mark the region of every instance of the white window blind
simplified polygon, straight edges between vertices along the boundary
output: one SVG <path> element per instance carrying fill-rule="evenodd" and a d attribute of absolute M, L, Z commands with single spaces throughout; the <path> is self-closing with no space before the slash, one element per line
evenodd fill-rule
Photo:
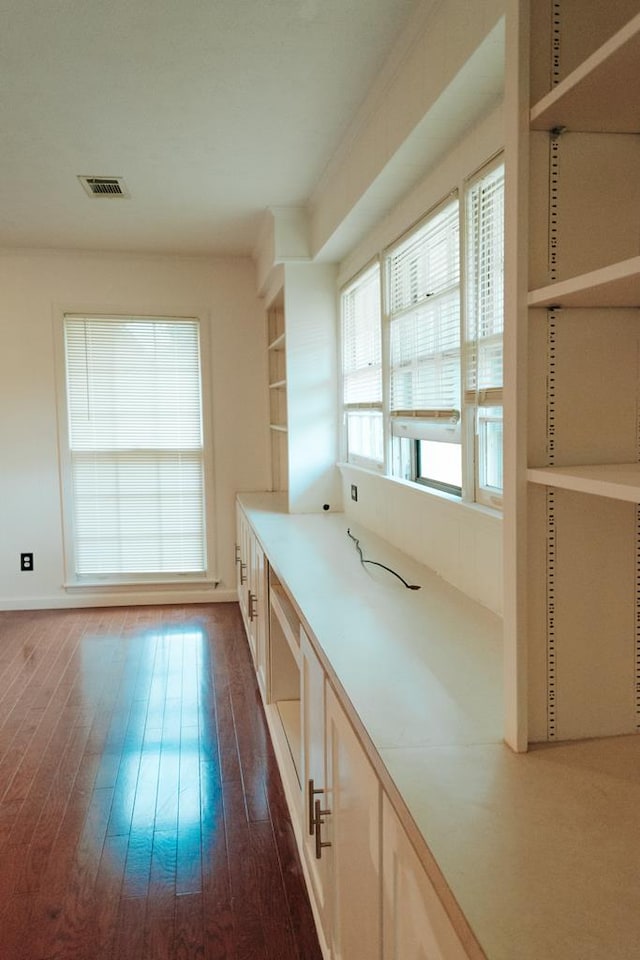
<path fill-rule="evenodd" d="M 344 290 L 341 298 L 343 403 L 347 426 L 347 438 L 348 456 L 381 463 L 383 459 L 382 426 L 382 377 L 381 330 L 380 268 L 377 262 Z"/>
<path fill-rule="evenodd" d="M 482 407 L 502 405 L 503 367 L 504 288 L 504 165 L 499 165 L 475 181 L 467 191 L 466 201 L 467 268 L 466 299 L 466 352 L 465 401 Z"/>
<path fill-rule="evenodd" d="M 204 573 L 206 564 L 204 465 L 199 325 L 195 319 L 77 317 L 68 315 L 64 321 L 69 452 L 72 494 L 74 567 L 77 578 L 103 577 L 117 579 Z"/>
<path fill-rule="evenodd" d="M 449 201 L 406 239 L 390 251 L 387 259 L 388 281 L 388 308 L 390 327 L 390 410 L 392 417 L 412 417 L 450 422 L 459 418 L 460 404 L 460 268 L 458 199 Z"/>

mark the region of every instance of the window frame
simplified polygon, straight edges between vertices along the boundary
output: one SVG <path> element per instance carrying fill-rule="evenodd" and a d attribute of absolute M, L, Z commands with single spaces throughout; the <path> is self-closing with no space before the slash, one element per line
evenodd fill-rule
<path fill-rule="evenodd" d="M 503 407 L 503 375 L 500 386 L 479 386 L 477 382 L 477 370 L 471 368 L 477 363 L 478 343 L 482 340 L 486 343 L 497 340 L 497 333 L 482 339 L 471 335 L 477 329 L 471 317 L 471 302 L 470 285 L 472 280 L 471 257 L 469 253 L 470 233 L 468 203 L 475 187 L 497 171 L 502 169 L 502 203 L 504 211 L 505 181 L 505 161 L 504 152 L 502 149 L 464 180 L 463 216 L 462 221 L 464 250 L 463 257 L 465 268 L 462 294 L 463 338 L 463 399 L 467 421 L 470 425 L 470 440 L 469 447 L 473 449 L 473 459 L 469 473 L 469 483 L 473 490 L 473 501 L 482 505 L 500 510 L 503 504 L 503 488 L 492 487 L 483 483 L 481 450 L 483 442 L 482 430 L 485 419 L 481 411 Z M 504 220 L 503 216 L 502 245 L 502 313 L 499 340 L 503 366 L 504 320 Z"/>
<path fill-rule="evenodd" d="M 379 257 L 375 257 L 339 289 L 339 347 L 340 371 L 339 384 L 340 394 L 339 401 L 342 414 L 342 429 L 341 448 L 344 461 L 356 466 L 384 474 L 386 463 L 384 435 L 385 379 L 384 373 L 385 361 L 384 348 L 382 340 L 382 300 L 381 265 Z M 345 402 L 346 379 L 345 368 L 345 339 L 344 306 L 347 297 L 368 281 L 369 274 L 377 273 L 378 283 L 377 318 L 380 358 L 380 401 Z M 349 450 L 349 413 L 358 415 L 375 414 L 381 417 L 381 438 L 382 454 L 380 461 Z"/>
<path fill-rule="evenodd" d="M 451 442 L 460 445 L 462 461 L 464 465 L 463 412 L 461 401 L 461 316 L 462 256 L 461 209 L 459 191 L 456 187 L 430 208 L 424 215 L 383 250 L 381 257 L 383 264 L 382 274 L 384 287 L 383 296 L 383 317 L 384 339 L 387 349 L 386 362 L 384 370 L 385 378 L 390 381 L 392 374 L 391 348 L 392 326 L 406 311 L 393 314 L 391 308 L 391 261 L 394 253 L 406 246 L 451 206 L 456 203 L 457 225 L 457 282 L 446 291 L 445 295 L 453 293 L 457 300 L 457 324 L 458 340 L 456 348 L 458 381 L 457 404 L 446 409 L 442 408 L 421 416 L 419 411 L 391 411 L 390 406 L 391 387 L 388 381 L 387 394 L 389 401 L 385 412 L 388 423 L 389 475 L 410 481 L 423 488 L 447 494 L 459 500 L 464 499 L 464 466 L 460 485 L 447 483 L 420 475 L 421 441 L 427 439 L 438 442 Z M 409 466 L 409 476 L 394 472 L 394 466 L 403 460 L 398 440 L 409 440 L 411 444 L 410 456 L 403 461 Z M 415 305 L 419 307 L 430 301 L 423 299 Z"/>
<path fill-rule="evenodd" d="M 215 513 L 215 500 L 211 420 L 211 386 L 209 326 L 206 314 L 198 311 L 182 315 L 169 315 L 163 312 L 148 313 L 132 312 L 115 313 L 98 309 L 78 310 L 75 306 L 70 309 L 59 307 L 54 316 L 54 328 L 59 470 L 61 493 L 63 548 L 64 556 L 64 589 L 72 591 L 87 589 L 96 590 L 129 589 L 141 586 L 151 589 L 162 589 L 169 585 L 215 585 L 220 581 L 217 572 L 217 548 L 214 525 Z M 134 321 L 196 322 L 198 329 L 199 339 L 200 390 L 202 443 L 201 452 L 202 472 L 204 569 L 200 571 L 176 571 L 141 573 L 97 573 L 77 574 L 76 569 L 76 556 L 72 454 L 70 446 L 65 335 L 65 321 L 67 317 L 121 322 Z"/>

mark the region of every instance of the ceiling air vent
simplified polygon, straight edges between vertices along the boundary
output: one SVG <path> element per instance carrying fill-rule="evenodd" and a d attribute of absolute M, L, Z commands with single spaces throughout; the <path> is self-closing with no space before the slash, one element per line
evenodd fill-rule
<path fill-rule="evenodd" d="M 79 176 L 78 178 L 88 195 L 93 197 L 108 198 L 129 198 L 130 195 L 122 177 L 88 176 Z"/>

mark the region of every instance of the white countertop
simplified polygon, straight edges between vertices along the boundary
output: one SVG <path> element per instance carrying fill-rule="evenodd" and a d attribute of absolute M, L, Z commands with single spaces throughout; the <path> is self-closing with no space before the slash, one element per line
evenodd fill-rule
<path fill-rule="evenodd" d="M 287 587 L 316 642 L 332 682 L 348 697 L 347 710 L 359 727 L 384 785 L 397 792 L 418 830 L 488 960 L 631 960 L 640 957 L 640 738 L 634 736 L 545 746 L 517 756 L 503 743 L 501 620 L 367 530 L 351 525 L 366 557 L 389 565 L 421 590 L 410 591 L 391 575 L 374 566 L 363 567 L 347 532 L 348 520 L 344 514 L 286 515 L 282 498 L 272 494 L 242 494 L 240 500 L 281 582 Z M 441 889 L 442 878 L 431 875 Z"/>

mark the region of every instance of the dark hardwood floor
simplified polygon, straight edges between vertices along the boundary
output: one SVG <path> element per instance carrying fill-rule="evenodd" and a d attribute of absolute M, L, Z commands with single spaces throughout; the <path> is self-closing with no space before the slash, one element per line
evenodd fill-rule
<path fill-rule="evenodd" d="M 290 960 L 321 960 L 290 822 L 236 603 L 198 606 L 0 613 L 0 960 Z"/>

